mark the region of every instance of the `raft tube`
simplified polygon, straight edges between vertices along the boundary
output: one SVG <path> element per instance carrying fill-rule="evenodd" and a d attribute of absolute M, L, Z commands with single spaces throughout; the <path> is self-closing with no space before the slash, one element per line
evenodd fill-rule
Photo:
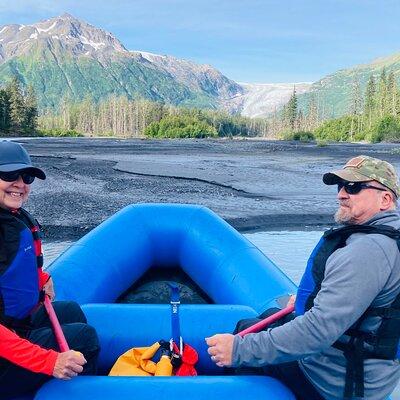
<path fill-rule="evenodd" d="M 167 400 L 178 397 L 183 399 L 200 400 L 226 399 L 233 400 L 257 399 L 270 400 L 274 399 L 295 400 L 291 392 L 277 380 L 264 376 L 234 376 L 232 370 L 229 375 L 210 360 L 204 338 L 212 335 L 217 332 L 232 332 L 238 320 L 245 318 L 253 318 L 258 314 L 250 307 L 235 305 L 181 305 L 180 316 L 182 337 L 199 352 L 199 360 L 196 366 L 199 376 L 195 377 L 110 377 L 106 376 L 86 377 L 77 377 L 69 381 L 52 380 L 44 385 L 37 393 L 35 399 L 46 400 L 94 399 L 98 400 L 121 399 L 129 398 Z M 107 374 L 118 356 L 133 347 L 147 346 L 161 339 L 169 339 L 171 335 L 170 309 L 168 305 L 150 305 L 114 304 L 110 305 L 95 304 L 82 307 L 88 319 L 88 323 L 96 327 L 102 348 L 99 359 L 99 373 Z"/>
<path fill-rule="evenodd" d="M 100 400 L 114 398 L 155 398 L 159 400 L 167 400 L 177 395 L 196 400 L 206 398 L 210 400 L 225 398 L 230 400 L 261 399 L 294 399 L 293 394 L 277 380 L 263 376 L 242 376 L 226 375 L 225 371 L 210 361 L 204 338 L 217 333 L 232 332 L 238 320 L 245 318 L 253 318 L 270 307 L 282 306 L 282 300 L 295 291 L 295 285 L 257 248 L 222 219 L 205 207 L 190 205 L 160 204 L 140 204 L 126 207 L 86 235 L 64 253 L 48 268 L 56 284 L 57 300 L 74 300 L 82 304 L 89 323 L 97 329 L 100 341 L 99 373 L 106 375 L 119 355 L 132 347 L 147 346 L 161 339 L 171 338 L 170 310 L 168 305 L 111 304 L 150 268 L 181 268 L 209 297 L 214 304 L 182 305 L 180 313 L 182 335 L 185 341 L 194 347 L 200 353 L 197 367 L 200 377 L 78 377 L 69 381 L 51 380 L 40 389 L 35 398 L 42 400 L 58 399 L 62 400 L 95 398 Z"/>
<path fill-rule="evenodd" d="M 278 300 L 296 291 L 296 287 L 284 273 L 255 246 L 217 215 L 205 207 L 190 205 L 162 204 L 142 204 L 128 206 L 104 222 L 73 245 L 50 265 L 49 271 L 57 285 L 57 300 L 74 300 L 81 304 L 90 303 L 112 303 L 146 272 L 150 267 L 167 268 L 180 267 L 216 304 L 237 304 L 246 305 L 261 313 L 269 308 L 282 306 Z"/>

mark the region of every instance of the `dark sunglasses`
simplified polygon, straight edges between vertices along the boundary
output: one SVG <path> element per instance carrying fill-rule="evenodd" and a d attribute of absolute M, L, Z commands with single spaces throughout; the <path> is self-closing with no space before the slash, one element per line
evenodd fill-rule
<path fill-rule="evenodd" d="M 36 177 L 26 172 L 18 171 L 11 171 L 9 172 L 0 172 L 0 179 L 7 182 L 13 182 L 18 180 L 19 176 L 21 176 L 24 183 L 27 184 L 32 184 Z"/>
<path fill-rule="evenodd" d="M 343 187 L 345 191 L 345 192 L 351 195 L 353 195 L 358 194 L 361 190 L 369 188 L 381 191 L 386 191 L 389 189 L 385 189 L 374 186 L 367 183 L 361 182 L 339 182 L 338 185 L 338 193 Z"/>

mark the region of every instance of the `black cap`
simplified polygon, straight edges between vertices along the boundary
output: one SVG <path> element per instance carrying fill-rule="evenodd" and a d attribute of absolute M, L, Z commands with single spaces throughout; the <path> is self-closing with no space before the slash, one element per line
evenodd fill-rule
<path fill-rule="evenodd" d="M 46 179 L 45 173 L 39 168 L 32 165 L 30 157 L 26 150 L 18 143 L 12 141 L 4 140 L 0 142 L 0 172 L 8 172 L 22 170 L 29 170 L 29 173 L 38 178 L 43 180 Z"/>

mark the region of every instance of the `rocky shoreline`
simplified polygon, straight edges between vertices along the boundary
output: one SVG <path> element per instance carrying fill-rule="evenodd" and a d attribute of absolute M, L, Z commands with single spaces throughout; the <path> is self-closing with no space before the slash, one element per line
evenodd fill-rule
<path fill-rule="evenodd" d="M 347 159 L 360 154 L 380 157 L 392 163 L 400 170 L 400 144 L 330 144 L 326 146 L 319 146 L 314 143 L 302 143 L 256 140 L 125 140 L 98 138 L 20 138 L 16 140 L 24 145 L 32 156 L 33 162 L 45 170 L 47 174 L 47 181 L 35 181 L 32 187 L 32 195 L 26 207 L 38 218 L 42 225 L 47 240 L 76 240 L 127 204 L 148 202 L 200 204 L 209 207 L 240 231 L 263 230 L 304 229 L 333 224 L 332 215 L 337 207 L 335 188 L 323 185 L 321 177 L 324 172 L 341 166 Z"/>

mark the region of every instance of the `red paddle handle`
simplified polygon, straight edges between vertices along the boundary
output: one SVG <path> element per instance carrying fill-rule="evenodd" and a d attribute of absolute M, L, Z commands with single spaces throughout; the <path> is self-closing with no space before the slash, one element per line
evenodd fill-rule
<path fill-rule="evenodd" d="M 277 312 L 255 324 L 239 332 L 238 334 L 242 337 L 249 333 L 254 333 L 258 332 L 269 325 L 294 311 L 294 305 L 290 305 Z"/>
<path fill-rule="evenodd" d="M 44 305 L 50 320 L 55 336 L 61 352 L 64 352 L 69 351 L 69 347 L 57 317 L 51 302 L 48 296 L 46 295 L 45 294 Z"/>

